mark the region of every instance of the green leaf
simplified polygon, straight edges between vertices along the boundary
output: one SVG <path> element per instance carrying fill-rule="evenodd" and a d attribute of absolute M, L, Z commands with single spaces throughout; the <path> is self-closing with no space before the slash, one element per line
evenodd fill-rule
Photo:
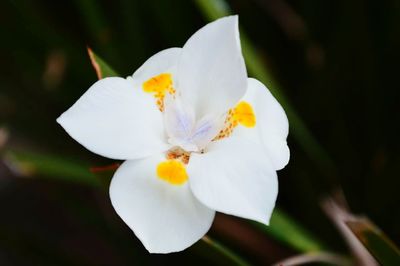
<path fill-rule="evenodd" d="M 295 249 L 300 252 L 310 252 L 324 250 L 326 249 L 325 245 L 323 244 L 315 237 L 308 231 L 300 225 L 288 215 L 281 210 L 277 208 L 275 208 L 272 216 L 270 222 L 269 226 L 256 222 L 252 222 L 253 225 L 259 229 L 267 234 L 273 236 L 277 240 Z"/>
<path fill-rule="evenodd" d="M 227 247 L 225 246 L 221 243 L 213 239 L 206 235 L 202 238 L 202 242 L 206 244 L 210 247 L 216 252 L 223 255 L 228 261 L 229 259 L 230 264 L 232 264 L 240 266 L 249 266 L 250 264 L 243 259 Z"/>
<path fill-rule="evenodd" d="M 345 222 L 350 229 L 376 259 L 383 265 L 400 265 L 400 253 L 399 249 L 380 229 L 369 220 L 364 218 L 352 221 Z"/>
<path fill-rule="evenodd" d="M 94 69 L 95 69 L 98 79 L 101 79 L 107 77 L 111 77 L 118 76 L 117 72 L 112 69 L 107 63 L 96 54 L 88 47 L 89 48 L 87 48 L 90 59 Z"/>
<path fill-rule="evenodd" d="M 102 184 L 99 179 L 94 174 L 89 171 L 89 166 L 73 161 L 67 158 L 58 157 L 54 155 L 37 153 L 33 152 L 13 150 L 7 150 L 4 156 L 5 161 L 18 173 L 29 176 L 34 175 L 39 175 L 48 178 L 76 183 L 98 187 Z"/>

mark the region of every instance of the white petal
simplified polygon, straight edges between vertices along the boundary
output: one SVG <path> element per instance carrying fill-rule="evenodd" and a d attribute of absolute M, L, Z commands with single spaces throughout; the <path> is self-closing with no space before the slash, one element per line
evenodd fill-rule
<path fill-rule="evenodd" d="M 265 86 L 259 81 L 250 77 L 248 80 L 248 88 L 243 100 L 251 104 L 254 110 L 256 117 L 256 124 L 254 128 L 248 128 L 240 126 L 240 125 L 234 129 L 233 136 L 245 137 L 261 143 L 266 147 L 269 156 L 274 166 L 275 170 L 280 170 L 286 166 L 290 157 L 290 152 L 286 140 L 289 128 L 287 117 L 282 107 Z"/>
<path fill-rule="evenodd" d="M 173 79 L 175 79 L 175 74 L 179 58 L 181 54 L 182 48 L 170 48 L 161 51 L 157 53 L 148 59 L 141 67 L 136 70 L 132 76 L 133 81 L 135 86 L 137 86 L 141 88 L 143 83 L 149 79 L 162 73 L 168 73 L 172 74 Z"/>
<path fill-rule="evenodd" d="M 278 191 L 278 185 L 276 173 L 273 169 L 264 149 L 257 144 L 247 140 L 232 137 L 218 141 L 212 142 L 204 154 L 192 154 L 187 169 L 190 177 L 189 182 L 194 195 L 204 204 L 210 208 L 217 211 L 253 220 L 268 224 L 272 211 L 274 207 Z"/>
<path fill-rule="evenodd" d="M 238 16 L 231 16 L 220 19 L 208 24 L 196 32 L 184 45 L 178 66 L 177 79 L 177 89 L 181 94 L 185 102 L 189 103 L 193 106 L 198 120 L 207 113 L 221 114 L 227 111 L 243 96 L 246 90 L 247 82 L 247 77 L 245 65 L 241 50 L 238 27 Z"/>
<path fill-rule="evenodd" d="M 73 138 L 89 150 L 100 155 L 114 159 L 132 159 L 146 157 L 167 150 L 169 146 L 167 144 L 163 126 L 162 113 L 155 107 L 153 96 L 142 93 L 140 88 L 133 87 L 131 83 L 122 78 L 113 77 L 100 80 L 93 84 L 85 94 L 69 109 L 60 116 L 57 120 L 69 134 Z"/>
<path fill-rule="evenodd" d="M 162 156 L 154 156 L 149 158 L 124 162 L 114 175 L 110 187 L 110 196 L 113 206 L 118 214 L 122 219 L 133 231 L 150 253 L 167 253 L 180 251 L 190 246 L 204 236 L 211 226 L 214 217 L 215 211 L 211 210 L 200 203 L 192 194 L 187 183 L 182 185 L 172 185 L 156 177 L 156 167 L 158 163 L 166 159 Z"/>

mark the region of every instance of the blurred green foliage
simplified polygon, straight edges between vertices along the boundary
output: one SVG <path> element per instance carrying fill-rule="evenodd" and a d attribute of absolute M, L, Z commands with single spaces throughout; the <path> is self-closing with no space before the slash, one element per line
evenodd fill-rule
<path fill-rule="evenodd" d="M 118 75 L 108 64 L 89 48 L 88 49 L 88 54 L 90 58 L 90 60 L 98 78 L 99 79 L 105 78 L 108 77 L 118 76 Z"/>
<path fill-rule="evenodd" d="M 366 219 L 357 219 L 359 220 L 348 222 L 347 224 L 348 226 L 356 236 L 370 252 L 377 260 L 382 265 L 400 265 L 400 251 L 396 245 L 378 228 L 370 221 Z"/>
<path fill-rule="evenodd" d="M 200 243 L 182 253 L 165 256 L 148 255 L 131 232 L 115 215 L 104 190 L 81 185 L 107 182 L 88 171 L 89 167 L 113 163 L 85 150 L 65 134 L 55 121 L 96 79 L 85 47 L 90 46 L 123 76 L 129 75 L 156 51 L 180 45 L 209 19 L 229 10 L 240 15 L 240 23 L 245 34 L 243 46 L 250 74 L 259 77 L 286 106 L 291 121 L 289 141 L 292 156 L 290 164 L 279 173 L 280 189 L 278 205 L 334 250 L 345 252 L 344 242 L 319 208 L 320 197 L 341 186 L 353 212 L 364 213 L 377 223 L 396 243 L 400 243 L 400 217 L 398 213 L 400 156 L 397 138 L 399 130 L 399 94 L 397 78 L 400 41 L 400 3 L 394 0 L 382 2 L 357 0 L 333 2 L 309 1 L 213 1 L 220 5 L 218 10 L 201 7 L 201 1 L 172 0 L 168 1 L 51 1 L 6 0 L 0 3 L 0 126 L 9 129 L 9 141 L 2 150 L 4 155 L 0 167 L 0 265 L 122 265 L 131 264 L 162 265 L 189 261 L 198 265 L 210 262 L 221 264 L 226 263 L 217 251 Z M 312 250 L 317 241 L 298 241 L 297 247 L 289 243 L 294 239 L 291 226 L 278 228 L 271 232 L 250 243 L 221 233 L 217 216 L 216 225 L 211 232 L 212 236 L 250 262 L 257 264 L 269 264 L 299 251 Z M 10 164 L 10 160 L 31 162 L 21 166 Z M 235 219 L 244 233 L 247 224 Z M 320 150 L 330 158 L 327 164 L 324 155 L 318 156 Z M 38 170 L 32 172 L 32 163 L 36 163 Z M 295 232 L 305 230 L 295 225 Z M 75 183 L 76 177 L 83 182 Z"/>

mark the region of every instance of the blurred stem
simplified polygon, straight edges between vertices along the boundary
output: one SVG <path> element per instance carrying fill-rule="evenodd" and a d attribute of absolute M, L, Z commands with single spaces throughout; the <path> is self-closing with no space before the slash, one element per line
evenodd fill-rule
<path fill-rule="evenodd" d="M 344 196 L 341 191 L 337 191 L 334 197 L 329 197 L 325 199 L 320 203 L 322 208 L 326 214 L 331 220 L 342 235 L 358 265 L 362 265 L 375 266 L 379 265 L 377 261 L 363 244 L 359 241 L 354 233 L 350 229 L 345 222 L 352 221 L 359 221 L 361 218 L 353 214 L 349 211 Z"/>
<path fill-rule="evenodd" d="M 354 219 L 348 219 L 345 223 L 348 227 L 358 239 L 368 250 L 380 263 L 382 265 L 400 265 L 400 250 L 391 239 L 374 224 L 366 218 L 351 217 Z"/>
<path fill-rule="evenodd" d="M 315 252 L 317 253 L 303 254 L 288 258 L 282 261 L 276 263 L 272 266 L 282 266 L 280 265 L 291 266 L 300 265 L 304 264 L 317 263 L 317 262 L 330 264 L 333 265 L 344 266 L 348 266 L 353 265 L 350 259 L 341 255 L 336 254 L 332 253 L 322 252 Z"/>
<path fill-rule="evenodd" d="M 296 111 L 284 93 L 277 81 L 274 79 L 263 61 L 256 51 L 256 49 L 243 30 L 241 30 L 241 39 L 242 49 L 250 75 L 252 75 L 268 86 L 268 88 L 284 108 L 290 123 L 291 133 L 296 141 L 300 144 L 302 148 L 306 153 L 316 164 L 320 169 L 321 172 L 329 179 L 335 176 L 336 169 L 333 161 L 323 148 L 320 145 Z M 211 21 L 221 17 L 231 15 L 232 13 L 227 3 L 223 0 L 196 0 L 197 5 L 207 19 Z"/>
<path fill-rule="evenodd" d="M 210 237 L 206 235 L 202 238 L 202 242 L 203 241 L 210 246 L 220 253 L 221 253 L 228 258 L 237 265 L 242 266 L 249 266 L 250 264 L 237 255 L 232 251 L 218 242 L 210 238 Z"/>

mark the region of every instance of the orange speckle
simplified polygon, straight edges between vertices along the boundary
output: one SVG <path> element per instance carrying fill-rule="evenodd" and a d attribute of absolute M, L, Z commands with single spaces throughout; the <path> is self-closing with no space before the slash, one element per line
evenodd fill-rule
<path fill-rule="evenodd" d="M 213 139 L 214 141 L 228 137 L 232 134 L 234 128 L 240 124 L 246 127 L 254 127 L 256 123 L 256 117 L 253 110 L 252 106 L 248 103 L 242 100 L 236 107 L 229 110 L 225 122 L 225 128 L 219 132 L 219 134 Z"/>

